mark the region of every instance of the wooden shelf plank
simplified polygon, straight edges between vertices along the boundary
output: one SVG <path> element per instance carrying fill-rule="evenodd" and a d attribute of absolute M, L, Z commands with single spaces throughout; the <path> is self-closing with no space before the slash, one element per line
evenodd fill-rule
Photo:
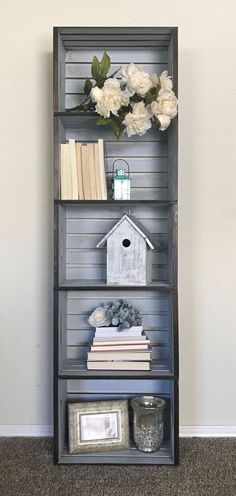
<path fill-rule="evenodd" d="M 139 286 L 131 285 L 127 286 L 107 285 L 106 281 L 92 280 L 69 280 L 61 282 L 57 287 L 53 288 L 57 291 L 75 291 L 83 289 L 83 290 L 87 289 L 98 290 L 103 289 L 108 290 L 140 290 L 144 291 L 148 290 L 171 291 L 176 290 L 176 287 L 170 284 L 156 282 L 154 281 L 148 285 L 144 286 Z"/>
<path fill-rule="evenodd" d="M 79 377 L 88 378 L 108 378 L 106 379 L 125 378 L 129 379 L 136 378 L 140 379 L 142 378 L 149 379 L 153 378 L 160 379 L 173 379 L 174 375 L 171 368 L 171 364 L 170 360 L 153 360 L 151 363 L 151 371 L 138 371 L 136 370 L 132 371 L 120 370 L 122 371 L 110 370 L 87 370 L 86 362 L 77 360 L 67 360 L 62 366 L 58 374 L 60 379 L 75 379 Z"/>
<path fill-rule="evenodd" d="M 157 452 L 149 453 L 144 453 L 138 450 L 133 446 L 127 450 L 118 451 L 114 451 L 76 455 L 69 455 L 67 447 L 65 447 L 59 459 L 59 463 L 82 464 L 87 464 L 85 463 L 94 464 L 138 464 L 167 465 L 172 465 L 174 464 L 172 456 L 171 445 L 170 441 L 165 441 L 162 446 Z"/>

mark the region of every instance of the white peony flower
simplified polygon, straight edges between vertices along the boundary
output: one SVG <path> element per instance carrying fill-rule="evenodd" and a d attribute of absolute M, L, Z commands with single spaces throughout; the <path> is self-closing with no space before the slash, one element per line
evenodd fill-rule
<path fill-rule="evenodd" d="M 126 66 L 122 66 L 121 73 L 122 79 L 126 84 L 131 96 L 136 93 L 143 98 L 152 86 L 153 88 L 153 82 L 150 74 L 143 69 L 143 68 L 138 66 L 133 63 L 131 63 Z"/>
<path fill-rule="evenodd" d="M 157 119 L 159 120 L 160 124 L 159 130 L 160 129 L 162 131 L 166 130 L 169 126 L 171 121 L 170 117 L 167 115 L 162 114 L 158 114 Z"/>
<path fill-rule="evenodd" d="M 169 91 L 171 91 L 173 87 L 171 76 L 168 76 L 168 71 L 163 71 L 160 76 L 158 76 L 155 74 L 154 74 L 151 76 L 153 84 L 153 87 L 161 85 L 159 86 L 161 87 L 160 89 L 166 92 Z"/>
<path fill-rule="evenodd" d="M 111 322 L 110 321 L 106 316 L 106 309 L 103 307 L 97 307 L 93 312 L 89 318 L 88 320 L 91 326 L 96 327 L 98 327 L 109 326 Z"/>
<path fill-rule="evenodd" d="M 92 88 L 90 94 L 92 101 L 95 102 L 101 101 L 103 93 L 101 89 L 97 86 L 96 86 Z"/>
<path fill-rule="evenodd" d="M 144 102 L 140 102 L 133 104 L 133 111 L 126 114 L 123 123 L 125 127 L 125 130 L 128 136 L 137 135 L 142 136 L 146 134 L 147 130 L 151 128 L 152 124 L 150 118 L 150 112 L 145 106 Z"/>
<path fill-rule="evenodd" d="M 106 118 L 110 118 L 110 113 L 117 115 L 121 105 L 129 103 L 128 95 L 123 95 L 124 92 L 121 91 L 120 85 L 119 81 L 115 78 L 110 78 L 105 81 L 103 88 L 96 87 L 91 89 L 90 95 L 92 100 L 97 103 L 96 108 L 97 113 Z"/>
<path fill-rule="evenodd" d="M 151 102 L 151 109 L 153 113 L 157 118 L 159 114 L 160 114 L 169 116 L 171 120 L 172 119 L 177 115 L 177 111 L 178 101 L 173 91 L 166 91 L 160 90 L 156 101 Z"/>
<path fill-rule="evenodd" d="M 168 76 L 168 71 L 163 71 L 160 76 L 159 78 L 161 86 L 161 90 L 163 90 L 165 92 L 171 91 L 173 87 L 173 83 L 171 77 L 172 76 Z"/>

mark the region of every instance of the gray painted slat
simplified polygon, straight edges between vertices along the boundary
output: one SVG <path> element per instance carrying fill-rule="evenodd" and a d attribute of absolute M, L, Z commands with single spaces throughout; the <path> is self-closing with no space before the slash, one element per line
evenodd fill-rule
<path fill-rule="evenodd" d="M 150 314 L 150 315 L 146 314 L 148 315 L 143 315 L 143 326 L 144 330 L 149 328 L 168 329 L 169 327 L 169 317 L 166 315 L 154 315 Z M 90 327 L 88 320 L 89 314 L 87 315 L 67 315 L 67 328 L 68 330 L 77 329 L 89 329 Z"/>
<path fill-rule="evenodd" d="M 84 234 L 89 233 L 106 233 L 113 227 L 114 223 L 114 219 L 97 219 L 95 225 L 93 219 L 67 219 L 67 234 L 78 233 Z M 168 234 L 168 223 L 166 219 L 158 219 L 155 221 L 151 219 L 145 219 L 145 228 L 151 233 L 161 233 Z"/>
<path fill-rule="evenodd" d="M 91 330 L 68 330 L 66 334 L 67 334 L 67 345 L 70 346 L 80 345 L 81 346 L 90 346 L 95 333 L 95 331 L 92 327 Z M 167 345 L 170 344 L 170 335 L 169 331 L 146 331 L 145 333 L 150 341 L 151 345 L 158 344 L 162 343 Z"/>
<path fill-rule="evenodd" d="M 147 380 L 138 379 L 130 380 L 126 378 L 123 380 L 117 381 L 116 386 L 116 390 L 114 393 L 114 384 L 113 380 L 86 380 L 67 380 L 67 395 L 73 394 L 86 393 L 90 394 L 94 393 L 97 394 L 102 393 L 122 395 L 129 394 L 141 394 L 148 390 L 150 394 L 158 394 L 169 395 L 171 387 L 171 381 L 167 380 L 154 380 L 146 379 Z"/>
<path fill-rule="evenodd" d="M 67 358 L 69 359 L 87 361 L 87 355 L 89 350 L 89 346 L 68 346 L 67 349 Z M 168 359 L 170 354 L 170 350 L 168 346 L 153 346 L 152 349 L 151 354 L 151 358 L 154 360 L 166 360 Z"/>
<path fill-rule="evenodd" d="M 145 136 L 132 136 L 132 139 L 123 133 L 118 143 L 116 139 L 115 140 L 114 134 L 109 126 L 99 126 L 96 124 L 98 117 L 96 114 L 79 116 L 73 114 L 73 112 L 62 117 L 62 121 L 65 126 L 65 141 L 72 138 L 79 142 L 96 142 L 99 137 L 104 139 L 105 143 L 109 142 L 122 144 L 123 143 L 138 143 L 142 142 L 147 144 L 151 141 L 160 142 L 164 142 L 166 145 L 166 153 L 167 151 L 167 133 L 159 131 L 155 126 L 151 128 Z M 142 157 L 137 156 L 137 160 L 142 160 Z"/>
<path fill-rule="evenodd" d="M 82 250 L 74 249 L 76 250 L 67 250 L 67 264 L 106 264 L 106 249 Z M 153 264 L 158 264 L 158 265 L 162 264 L 167 265 L 168 261 L 167 257 L 167 253 L 163 252 L 159 252 L 153 251 L 152 254 L 152 260 Z"/>
<path fill-rule="evenodd" d="M 91 248 L 95 249 L 94 248 L 102 238 L 101 234 L 86 234 L 86 236 L 77 234 L 68 234 L 67 237 L 67 248 Z M 167 234 L 163 234 L 159 233 L 161 234 L 152 234 L 152 238 L 154 243 L 154 245 L 159 241 L 164 248 L 167 248 L 168 239 L 168 235 Z M 104 231 L 103 235 L 107 234 Z"/>
<path fill-rule="evenodd" d="M 129 50 L 125 50 L 121 47 L 119 51 L 117 50 L 107 50 L 113 64 L 127 64 L 131 62 L 143 64 L 158 64 L 156 63 L 164 64 L 168 63 L 168 50 L 143 50 L 137 51 Z M 96 55 L 100 61 L 103 54 L 103 50 L 98 50 L 85 50 L 67 51 L 65 59 L 67 63 L 87 63 L 91 64 L 94 55 Z"/>
<path fill-rule="evenodd" d="M 83 92 L 85 80 L 87 78 L 91 78 L 91 64 L 90 62 L 86 64 L 78 63 L 69 64 L 68 62 L 65 66 L 65 75 L 66 79 L 65 86 L 65 93 L 79 93 Z M 168 70 L 167 63 L 143 64 L 137 63 L 135 62 L 138 66 L 144 68 L 148 73 L 160 75 L 162 71 Z M 112 63 L 107 77 L 127 64 L 116 64 L 112 60 Z M 121 79 L 121 73 L 117 72 L 116 78 Z"/>
<path fill-rule="evenodd" d="M 66 211 L 67 219 L 84 219 L 99 219 L 112 218 L 115 223 L 123 214 L 126 209 L 123 205 L 120 206 L 114 201 L 112 205 L 110 203 L 109 208 L 105 205 L 100 206 L 98 209 L 93 206 L 87 205 L 74 206 L 67 206 Z M 160 207 L 155 205 L 156 206 L 142 205 L 142 206 L 134 204 L 135 205 L 131 205 L 133 215 L 141 220 L 142 218 L 142 223 L 145 224 L 146 219 L 153 219 L 155 220 L 159 218 L 164 219 L 168 219 L 169 216 L 168 207 L 164 206 Z"/>
<path fill-rule="evenodd" d="M 72 33 L 74 34 L 67 33 L 63 34 L 62 38 L 64 43 L 68 41 L 76 42 L 85 41 L 90 41 L 94 39 L 94 37 L 98 45 L 100 41 L 106 41 L 108 47 L 110 44 L 110 42 L 117 41 L 121 41 L 120 33 L 108 33 L 104 34 L 103 32 L 97 33 L 93 35 L 86 33 L 80 33 Z M 125 45 L 127 41 L 134 41 L 138 42 L 147 41 L 170 41 L 170 35 L 162 33 L 163 34 L 155 33 L 141 33 L 138 35 L 130 32 L 123 36 L 122 40 L 124 45 Z"/>
<path fill-rule="evenodd" d="M 92 280 L 96 281 L 97 280 L 106 280 L 106 265 L 97 265 L 85 266 L 87 265 L 79 266 L 75 266 L 67 264 L 66 273 L 67 280 Z M 152 270 L 152 281 L 168 282 L 168 267 L 159 268 L 153 267 Z"/>
<path fill-rule="evenodd" d="M 139 42 L 135 39 L 131 41 L 127 40 L 124 42 L 121 41 L 119 35 L 117 40 L 109 40 L 109 47 L 113 48 L 118 50 L 121 46 L 124 47 L 124 44 L 128 48 L 132 47 L 136 50 L 140 50 L 145 47 L 156 48 L 160 49 L 165 48 L 167 49 L 169 45 L 169 41 L 161 40 L 142 40 Z M 96 37 L 95 39 L 68 41 L 63 42 L 65 49 L 70 50 L 76 50 L 83 47 L 85 48 L 98 48 L 103 50 L 107 50 L 107 40 L 100 40 L 98 41 Z"/>

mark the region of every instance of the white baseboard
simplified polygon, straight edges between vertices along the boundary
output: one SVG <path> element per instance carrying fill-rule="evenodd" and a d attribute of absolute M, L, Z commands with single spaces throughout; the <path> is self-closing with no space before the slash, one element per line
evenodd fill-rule
<path fill-rule="evenodd" d="M 53 427 L 50 425 L 0 425 L 0 437 L 52 437 L 53 435 Z"/>
<path fill-rule="evenodd" d="M 220 425 L 222 426 L 180 426 L 180 437 L 186 438 L 187 437 L 207 437 L 211 438 L 220 437 L 236 437 L 236 426 L 226 426 Z"/>
<path fill-rule="evenodd" d="M 53 437 L 53 427 L 50 425 L 0 425 L 0 437 Z M 224 426 L 180 426 L 180 437 L 184 438 L 189 437 L 207 437 L 211 438 L 220 437 L 236 437 L 236 426 Z"/>

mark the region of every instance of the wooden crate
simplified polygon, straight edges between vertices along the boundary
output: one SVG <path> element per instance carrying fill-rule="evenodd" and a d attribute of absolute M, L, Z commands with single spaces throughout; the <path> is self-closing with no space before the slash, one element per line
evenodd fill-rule
<path fill-rule="evenodd" d="M 178 464 L 178 316 L 177 293 L 177 172 L 178 152 L 177 143 L 178 121 L 176 117 L 165 133 L 152 129 L 143 137 L 121 137 L 119 142 L 108 128 L 96 126 L 96 115 L 75 112 L 69 114 L 67 109 L 80 103 L 85 79 L 90 76 L 91 61 L 95 54 L 100 58 L 103 52 L 107 51 L 111 57 L 113 69 L 130 62 L 143 65 L 148 71 L 160 74 L 165 69 L 173 76 L 174 90 L 177 94 L 177 28 L 136 27 L 128 28 L 117 27 L 107 28 L 60 27 L 54 29 L 54 131 L 55 195 L 54 320 L 54 411 L 55 463 L 97 463 Z M 152 454 L 143 454 L 133 446 L 125 452 L 116 452 L 79 455 L 68 455 L 67 402 L 74 401 L 131 398 L 142 393 L 157 394 L 167 399 L 168 407 L 165 419 L 165 439 L 161 450 Z M 91 371 L 86 370 L 86 356 L 93 332 L 87 321 L 88 315 L 98 303 L 122 297 L 140 308 L 143 318 L 144 328 L 153 346 L 153 360 L 151 372 Z M 113 162 L 116 158 L 125 158 L 129 163 L 132 180 L 131 201 L 113 201 L 109 190 L 109 199 L 105 201 L 60 200 L 59 185 L 60 143 L 66 143 L 69 138 L 87 142 L 103 138 L 105 146 L 105 162 L 108 181 L 110 187 Z M 161 245 L 161 249 L 153 252 L 152 265 L 153 281 L 145 287 L 114 287 L 106 285 L 106 249 L 96 250 L 96 244 L 129 208 Z"/>

